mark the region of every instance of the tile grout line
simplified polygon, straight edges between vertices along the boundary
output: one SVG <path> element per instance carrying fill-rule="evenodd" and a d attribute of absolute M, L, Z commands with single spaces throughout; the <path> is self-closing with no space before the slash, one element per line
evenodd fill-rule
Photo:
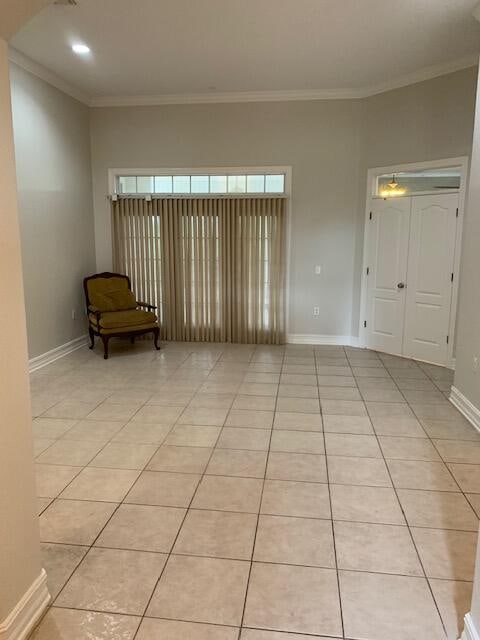
<path fill-rule="evenodd" d="M 393 524 L 390 522 L 382 522 L 367 520 L 349 520 L 342 518 L 335 518 L 335 522 L 353 523 L 362 524 L 376 524 L 389 527 L 399 527 L 406 528 L 406 524 Z M 281 513 L 266 513 L 260 515 L 266 515 L 274 517 L 290 518 L 295 519 L 329 521 L 333 519 L 329 518 L 312 516 L 288 515 Z M 435 531 L 447 531 L 469 533 L 477 533 L 474 529 L 444 528 L 418 525 L 414 525 L 414 529 L 423 529 Z M 195 511 L 211 511 L 217 513 L 222 513 L 256 515 L 258 512 L 246 511 L 235 511 L 224 509 L 219 509 L 199 507 L 191 507 Z M 119 503 L 129 506 L 136 506 L 159 507 L 165 509 L 176 509 L 183 510 L 187 507 L 172 506 L 167 504 L 151 504 L 132 502 Z M 50 541 L 46 540 L 44 542 L 51 544 L 82 546 L 89 546 L 82 543 Z M 383 487 L 364 485 L 334 485 L 337 486 L 362 487 L 373 488 L 392 488 L 391 486 L 387 487 Z M 109 501 L 78 500 L 79 502 L 99 502 L 105 504 L 119 504 Z M 75 499 L 64 498 L 63 501 L 78 501 Z M 220 476 L 228 478 L 235 478 L 238 476 Z M 145 551 L 151 553 L 164 553 L 166 552 Z M 325 485 L 328 483 L 313 483 L 312 484 Z M 119 547 L 104 547 L 113 549 Z M 248 479 L 261 479 L 259 478 L 245 478 Z M 278 563 L 281 564 L 292 564 L 290 563 Z"/>
<path fill-rule="evenodd" d="M 466 497 L 462 489 L 453 474 L 449 468 L 447 463 L 436 446 L 433 440 L 430 435 L 425 429 L 421 421 L 422 420 L 415 412 L 415 411 L 409 402 L 402 389 L 397 385 L 398 388 L 416 419 L 417 419 L 426 435 L 426 438 L 432 446 L 439 456 L 440 460 L 438 461 L 441 462 L 448 472 L 451 478 L 457 487 L 459 492 Z M 428 373 L 425 372 L 427 376 L 428 378 Z M 440 491 L 438 490 L 432 490 L 435 491 Z M 396 385 L 396 381 L 394 380 L 394 381 Z"/>
<path fill-rule="evenodd" d="M 400 508 L 404 517 L 409 535 L 414 548 L 426 582 L 429 592 L 431 596 L 437 612 L 444 632 L 445 637 L 446 639 L 448 635 L 445 623 L 441 614 L 439 606 L 433 592 L 429 579 L 428 579 L 426 570 L 416 543 L 407 517 L 404 509 L 399 497 L 398 492 L 393 480 L 387 460 L 384 455 L 378 436 L 376 436 L 378 445 L 381 449 L 390 479 Z M 386 366 L 385 369 L 393 382 L 402 395 L 404 397 L 395 380 Z M 407 401 L 407 406 L 413 411 L 408 402 Z M 368 407 L 366 404 L 367 411 L 368 413 Z"/>
<path fill-rule="evenodd" d="M 153 458 L 161 447 L 164 446 L 165 439 L 166 439 L 178 422 L 178 418 L 171 427 L 165 437 L 160 444 L 157 444 L 156 449 L 150 458 L 145 464 L 143 468 L 139 470 L 139 476 L 145 471 L 152 458 Z M 182 522 L 183 523 L 190 510 L 193 499 L 199 487 L 201 482 L 205 476 L 211 475 L 215 476 L 218 474 L 207 474 L 206 471 L 208 467 L 208 462 L 205 466 L 204 470 L 198 483 L 189 505 L 185 512 L 185 517 Z M 262 488 L 262 497 L 263 495 L 263 490 L 265 486 L 267 470 L 268 468 L 268 459 L 270 454 L 271 448 L 271 442 L 274 431 L 273 430 L 273 424 L 270 430 L 270 444 L 267 453 L 267 457 L 264 474 Z M 209 458 L 209 462 L 211 460 L 213 453 L 216 449 L 217 444 L 219 439 L 225 428 L 236 428 L 234 427 L 228 427 L 224 424 L 228 418 L 229 410 L 227 410 L 227 416 L 221 429 L 218 434 L 217 440 L 215 445 L 213 446 L 211 454 Z M 195 382 L 195 390 L 194 394 L 192 398 L 187 405 L 183 406 L 182 414 L 185 410 L 187 406 L 190 406 L 194 399 L 197 394 L 202 393 L 201 389 L 204 383 L 198 383 L 198 386 Z M 247 583 L 247 588 L 245 593 L 244 608 L 243 610 L 245 614 L 246 597 L 248 593 L 248 589 L 250 580 L 250 576 L 253 564 L 253 557 L 255 545 L 252 548 L 252 556 L 250 562 L 250 571 Z M 126 425 L 130 423 L 133 417 L 133 415 L 131 419 L 116 432 L 95 455 L 95 458 L 102 451 L 107 444 L 111 442 L 111 441 Z M 277 390 L 275 398 L 275 403 L 274 416 L 275 414 L 275 410 L 277 406 L 277 402 L 279 397 L 279 393 L 281 384 L 281 372 L 280 374 L 280 378 L 278 383 L 276 384 Z M 179 530 L 177 531 L 177 535 L 166 560 L 164 565 L 161 576 L 167 564 L 168 560 L 172 553 L 176 539 L 177 539 L 182 527 L 180 526 Z M 95 543 L 99 536 L 107 525 L 111 518 L 114 514 L 112 515 L 102 529 L 93 542 L 87 549 L 91 549 Z M 388 370 L 388 374 L 392 379 L 396 387 L 397 387 L 404 398 L 406 398 L 402 391 L 398 385 L 396 380 Z M 230 410 L 231 410 L 236 398 L 241 394 L 240 390 L 238 387 L 237 390 L 233 395 L 234 399 L 230 405 Z M 257 527 L 255 533 L 255 540 L 258 528 L 258 523 L 260 518 L 261 512 L 260 514 L 261 508 L 261 501 L 257 515 Z M 283 354 L 282 363 L 282 370 L 287 358 L 287 350 L 284 350 Z M 82 560 L 73 571 L 67 579 L 64 585 L 65 586 L 68 582 L 73 574 L 80 565 Z M 428 439 L 435 448 L 436 451 L 438 451 L 429 434 L 427 434 L 426 439 Z M 182 362 L 184 363 L 196 352 L 191 352 L 189 356 L 186 356 Z M 350 362 L 348 359 L 348 354 L 344 348 L 344 353 L 348 363 L 350 367 L 351 367 Z M 425 373 L 428 379 L 436 386 L 434 380 L 429 377 L 428 372 Z M 78 478 L 78 473 L 66 486 L 62 491 L 62 493 L 77 476 Z M 162 383 L 165 385 L 172 384 L 173 381 L 168 378 L 167 382 Z M 327 485 L 330 489 L 330 482 L 328 476 L 328 467 L 327 469 Z M 312 360 L 315 362 L 315 369 L 317 365 L 317 358 L 315 354 Z M 148 400 L 138 408 L 136 413 L 144 406 L 147 404 Z M 374 434 L 376 438 L 378 443 L 379 443 L 378 435 L 374 428 Z M 124 496 L 123 500 L 118 504 L 117 508 L 123 504 L 126 496 Z M 249 365 L 256 361 L 252 360 L 253 354 L 250 357 Z M 220 362 L 222 355 L 219 355 L 217 358 L 216 363 Z M 448 467 L 440 453 L 440 457 L 444 465 Z M 322 430 L 324 443 L 325 445 L 325 433 L 324 429 Z M 91 461 L 85 465 L 80 469 L 86 468 L 90 465 Z M 53 500 L 54 501 L 61 498 L 59 493 Z M 160 579 L 159 578 L 150 598 L 151 599 L 158 583 Z M 328 457 L 325 450 L 325 463 L 328 464 L 327 459 Z M 382 455 L 383 460 L 386 462 L 386 460 L 383 454 L 383 450 L 380 448 Z M 395 491 L 397 496 L 398 501 L 398 495 L 396 491 L 396 487 L 394 486 L 392 481 L 392 485 Z M 209 376 L 215 367 L 215 366 L 210 367 L 210 371 Z M 305 433 L 306 431 L 296 429 L 292 431 L 297 431 Z M 460 493 L 462 493 L 467 500 L 466 496 L 460 487 Z M 42 512 L 49 508 L 49 506 L 54 502 L 51 502 Z M 142 620 L 145 615 L 147 608 L 146 608 L 144 613 L 141 617 Z M 72 429 L 79 423 L 77 422 L 70 428 Z M 391 477 L 389 468 L 387 463 L 386 465 L 390 476 Z M 330 519 L 333 524 L 333 515 L 332 513 Z M 330 505 L 331 507 L 331 501 L 330 490 L 329 493 Z M 406 520 L 407 524 L 406 525 L 410 531 L 410 526 Z M 340 605 L 341 607 L 341 600 L 340 591 L 339 589 Z M 284 564 L 282 563 L 265 563 L 268 564 Z M 244 374 L 244 378 L 248 374 L 248 370 Z M 318 393 L 318 377 L 317 379 L 317 395 Z M 118 391 L 114 390 L 110 395 L 112 395 Z M 406 401 L 406 405 L 410 406 L 410 402 Z M 337 583 L 338 581 L 338 565 L 337 567 Z M 176 371 L 182 366 L 183 365 L 178 365 Z M 131 490 L 136 483 L 135 481 L 129 491 Z M 335 544 L 335 537 L 333 532 L 334 546 Z M 453 441 L 458 440 L 458 438 L 452 438 Z M 403 507 L 402 509 L 401 504 L 399 501 L 401 509 L 403 513 Z M 224 362 L 228 364 L 229 360 L 226 360 Z M 360 363 L 354 366 L 362 366 Z M 242 477 L 244 476 L 230 476 L 232 477 Z M 172 446 L 183 446 L 181 445 L 169 445 Z M 356 384 L 359 381 L 355 378 Z M 255 381 L 250 384 L 257 384 Z M 453 476 L 449 468 L 449 473 Z M 437 491 L 439 490 L 432 489 L 432 491 Z M 181 554 L 184 555 L 193 555 L 191 554 Z M 101 405 L 105 400 L 100 402 Z M 152 359 L 152 363 L 156 360 Z M 429 580 L 425 575 L 425 579 Z M 435 597 L 434 599 L 435 605 L 436 603 Z M 351 368 L 352 374 L 353 377 L 353 371 Z M 156 552 L 148 552 L 151 553 L 158 553 Z M 398 574 L 390 574 L 393 575 L 400 575 Z M 313 349 L 314 354 L 316 350 Z M 416 550 L 417 554 L 418 556 L 418 550 Z M 257 373 L 263 373 L 261 372 L 254 372 Z M 365 407 L 366 405 L 365 400 L 362 401 L 365 402 Z M 200 425 L 193 425 L 196 426 L 202 426 Z M 207 557 L 205 556 L 198 556 L 201 557 Z M 296 357 L 295 355 L 290 357 Z M 234 360 L 230 361 L 234 363 Z M 289 397 L 295 397 L 294 395 Z M 54 441 L 58 441 L 59 438 Z M 131 443 L 132 445 L 137 443 Z M 425 528 L 431 528 L 430 526 Z M 303 566 L 302 564 L 297 566 Z M 242 617 L 242 623 L 243 621 L 243 615 Z M 138 628 L 136 632 L 138 634 Z M 242 631 L 239 629 L 239 633 Z M 357 434 L 351 434 L 354 435 L 359 435 Z M 224 449 L 227 450 L 232 450 L 230 449 Z M 323 483 L 317 483 L 320 484 L 325 484 Z M 82 545 L 76 545 L 79 546 L 84 546 Z M 294 373 L 290 375 L 295 375 Z M 358 384 L 356 388 L 358 389 Z M 283 431 L 282 429 L 278 431 Z M 391 438 L 395 436 L 390 436 Z M 448 438 L 444 440 L 449 440 Z M 249 451 L 251 449 L 246 449 Z M 310 455 L 315 455 L 314 453 Z M 43 464 L 42 462 L 38 464 Z M 428 489 L 424 491 L 429 491 Z M 68 498 L 63 498 L 66 500 Z M 117 511 L 115 509 L 114 513 Z M 62 544 L 61 542 L 57 544 Z M 468 580 L 464 582 L 469 582 Z M 316 635 L 312 637 L 317 637 Z M 387 368 L 384 366 L 383 364 L 384 368 Z M 154 395 L 153 393 L 151 397 Z M 390 437 L 386 436 L 384 437 Z M 411 530 L 410 533 L 411 536 Z M 207 378 L 208 380 L 208 375 Z M 214 393 L 216 392 L 211 392 Z M 184 445 L 187 446 L 189 445 Z M 55 544 L 57 543 L 52 543 Z M 420 561 L 421 563 L 421 558 Z M 309 565 L 304 565 L 307 566 Z M 423 569 L 423 564 L 422 567 Z M 447 580 L 449 579 L 444 579 Z M 432 595 L 433 597 L 433 592 Z M 135 615 L 137 618 L 136 614 Z M 306 634 L 309 635 L 311 634 Z"/>
<path fill-rule="evenodd" d="M 252 547 L 249 570 L 247 578 L 242 612 L 238 637 L 240 639 L 243 634 L 244 622 L 245 618 L 248 594 L 249 594 L 250 582 L 253 569 L 257 536 L 262 508 L 263 498 L 267 477 L 273 431 L 275 417 L 278 400 L 278 396 L 279 384 L 277 384 L 277 393 L 276 393 L 272 419 L 272 427 L 270 431 L 269 441 L 262 483 L 262 487 L 260 495 L 260 500 L 258 504 L 258 509 Z M 283 348 L 282 369 L 285 358 L 285 350 Z M 278 380 L 280 384 L 281 373 Z"/>
<path fill-rule="evenodd" d="M 135 640 L 142 624 L 157 588 L 166 569 L 173 552 L 176 543 L 193 503 L 194 499 L 201 484 L 205 476 L 205 472 L 210 462 L 218 442 L 223 431 L 223 426 L 222 426 L 211 449 L 210 455 L 204 467 L 203 473 L 201 474 L 197 484 L 187 507 L 186 507 L 184 516 L 181 522 L 166 558 L 159 576 L 155 583 L 154 587 L 152 591 L 141 616 L 140 624 L 131 640 Z M 172 427 L 172 432 L 178 421 L 185 410 L 185 408 L 179 415 L 178 419 Z"/>
<path fill-rule="evenodd" d="M 74 568 L 61 588 L 58 592 L 55 598 L 49 603 L 48 610 L 56 603 L 59 597 L 76 571 L 80 567 L 92 548 L 94 548 L 95 543 L 115 514 L 119 509 L 122 504 L 124 504 L 124 500 L 125 498 L 136 483 L 142 472 L 141 470 L 140 470 L 136 480 L 132 484 L 129 490 L 125 494 L 123 498 L 117 505 L 115 509 L 105 524 L 94 539 L 86 552 L 79 562 Z M 49 506 L 55 502 L 55 500 L 60 499 L 61 495 L 65 490 L 78 476 L 82 472 L 79 472 L 63 489 L 57 497 L 53 499 Z M 144 469 L 149 463 L 160 447 L 160 445 L 152 455 L 148 462 L 145 463 Z M 172 425 L 169 431 L 165 436 L 162 442 L 164 441 L 173 428 L 174 425 Z M 140 408 L 132 415 L 136 415 L 140 409 Z M 166 560 L 162 571 L 162 574 L 166 564 Z M 82 470 L 86 468 L 89 465 L 85 465 Z M 138 626 L 135 636 L 138 631 Z M 126 425 L 127 423 L 131 421 L 127 421 Z M 134 638 L 131 639 L 134 640 Z"/>
<path fill-rule="evenodd" d="M 201 559 L 222 560 L 244 563 L 251 562 L 247 559 L 228 556 L 215 556 L 195 553 L 176 552 L 170 555 Z M 285 567 L 298 567 L 314 569 L 326 569 L 332 571 L 336 571 L 332 566 L 315 564 L 292 563 L 262 560 L 255 560 L 258 564 L 275 566 L 279 565 Z M 348 573 L 376 574 L 381 575 L 420 578 L 425 578 L 425 576 L 420 574 L 404 573 L 397 573 L 390 571 L 374 571 L 367 569 L 356 569 L 343 568 L 338 570 Z M 167 552 L 153 551 L 128 547 L 123 547 L 97 546 L 96 549 L 102 549 L 116 551 L 132 551 L 138 553 L 153 555 L 167 555 Z M 444 582 L 460 582 L 468 584 L 473 584 L 472 580 L 453 578 L 446 578 L 433 575 L 432 579 Z M 91 548 L 87 545 L 79 544 L 48 542 L 44 544 L 51 544 L 61 546 L 73 546 L 88 550 Z M 69 605 L 60 605 L 56 604 L 55 606 L 66 608 L 73 608 Z M 399 525 L 385 525 L 380 523 L 380 526 L 386 526 L 395 527 Z M 346 522 L 351 524 L 353 521 L 343 521 L 335 520 L 335 522 Z M 107 613 L 115 613 L 114 610 L 108 610 Z M 330 522 L 326 518 L 323 522 Z M 130 614 L 139 616 L 142 614 Z M 206 623 L 209 624 L 220 624 L 218 623 Z M 365 523 L 368 524 L 378 524 L 376 523 Z M 358 524 L 356 521 L 352 524 Z"/>
<path fill-rule="evenodd" d="M 320 408 L 322 419 L 322 430 L 325 455 L 325 462 L 327 481 L 331 521 L 331 530 L 334 555 L 335 569 L 338 595 L 341 630 L 343 639 L 345 636 L 345 627 L 343 609 L 341 588 L 340 581 L 340 574 L 339 570 L 337 548 L 335 536 L 334 518 L 331 493 L 330 488 L 329 465 L 328 460 L 326 440 L 323 418 L 323 407 L 320 399 Z M 315 369 L 318 373 L 317 360 L 315 357 Z M 343 350 L 346 358 L 347 355 L 344 348 Z"/>
<path fill-rule="evenodd" d="M 425 431 L 428 439 L 439 456 L 441 461 L 449 474 L 459 489 L 459 491 L 466 501 L 472 510 L 474 514 L 478 517 L 477 513 L 473 506 L 449 467 L 447 462 L 442 455 L 435 443 L 434 440 L 427 431 Z M 445 623 L 431 585 L 431 580 L 436 578 L 432 578 L 426 577 L 428 585 L 441 619 L 446 635 L 448 635 Z M 415 411 L 408 401 L 401 388 L 399 389 L 414 414 L 423 426 L 421 420 L 415 412 Z M 424 371 L 428 379 L 436 386 L 435 381 L 428 375 L 428 371 Z M 452 581 L 460 581 L 454 578 Z"/>
<path fill-rule="evenodd" d="M 92 413 L 101 405 L 107 402 L 108 398 L 115 394 L 119 392 L 119 389 L 116 389 L 103 400 L 96 404 L 94 408 L 91 412 L 82 418 L 76 419 L 76 423 L 66 431 L 61 437 L 56 439 L 47 449 L 39 454 L 39 456 L 41 455 L 53 446 L 57 442 L 60 440 L 70 441 L 63 437 L 66 435 L 76 427 L 78 426 L 78 424 L 84 421 L 88 421 L 88 416 Z M 148 400 L 141 404 L 136 410 L 125 423 L 125 424 L 120 427 L 116 433 L 112 435 L 90 460 L 82 468 L 86 468 L 94 459 L 100 453 L 104 450 L 106 446 L 112 442 L 113 438 L 117 436 L 120 431 L 126 426 L 132 422 L 135 416 L 148 402 Z M 37 417 L 44 418 L 48 418 L 50 417 L 43 415 L 51 409 L 47 409 L 44 413 Z M 103 420 L 106 422 L 117 422 L 117 420 Z M 51 419 L 70 419 L 68 418 L 62 418 L 50 418 Z M 128 406 L 128 404 L 120 404 L 120 406 Z M 96 420 L 89 419 L 95 424 Z M 61 401 L 52 406 L 55 406 L 61 402 Z M 118 422 L 124 422 L 123 420 L 119 420 Z M 84 440 L 80 440 L 80 442 L 84 442 Z M 154 394 L 148 398 L 150 399 Z M 76 466 L 75 464 L 70 466 Z M 36 456 L 35 460 L 38 458 Z M 70 442 L 74 442 L 74 440 Z"/>
<path fill-rule="evenodd" d="M 80 566 L 92 548 L 96 540 L 110 521 L 113 516 L 117 511 L 121 503 L 116 503 L 117 505 L 115 509 L 107 520 L 105 524 L 99 533 L 90 545 L 86 546 L 87 550 L 83 556 L 80 560 L 71 571 L 61 587 L 55 597 L 51 599 L 45 611 L 38 624 L 34 628 L 32 635 L 34 631 L 38 626 L 48 612 L 55 604 L 61 594 L 76 571 Z M 48 506 L 40 512 L 39 516 L 57 501 L 65 490 L 80 474 L 87 467 L 89 463 L 87 465 L 83 465 L 81 469 L 63 488 L 57 496 L 53 498 Z M 67 431 L 69 431 L 78 425 L 78 423 L 86 418 L 81 418 Z M 94 457 L 100 453 L 110 441 L 109 439 L 105 444 L 97 453 Z M 95 406 L 96 409 L 103 401 L 102 401 Z M 45 542 L 46 541 L 41 541 L 41 544 Z M 89 462 L 90 462 L 94 459 L 92 458 Z M 124 427 L 122 426 L 119 431 Z M 58 442 L 58 438 L 55 442 Z M 49 544 L 55 544 L 54 542 Z M 77 546 L 83 546 L 82 544 Z"/>
<path fill-rule="evenodd" d="M 95 547 L 95 543 L 123 504 L 125 498 L 136 483 L 142 472 L 149 463 L 160 447 L 155 451 L 148 461 L 144 464 L 143 470 L 140 469 L 136 480 L 132 484 L 125 494 L 121 502 L 113 502 L 110 504 L 116 504 L 116 507 L 101 529 L 95 537 L 90 545 L 88 545 L 88 549 L 78 564 L 77 564 L 67 580 L 66 580 L 54 599 L 50 602 L 49 608 L 54 605 L 65 588 L 73 575 L 82 564 L 87 556 L 93 548 L 103 548 L 101 547 Z M 69 485 L 66 486 L 56 499 L 55 497 L 52 503 L 61 498 L 61 494 Z M 71 480 L 73 481 L 79 474 Z M 84 469 L 88 467 L 85 465 Z"/>
<path fill-rule="evenodd" d="M 228 416 L 229 410 L 228 410 L 224 420 L 224 423 L 218 434 L 215 442 L 211 450 L 210 455 L 195 489 L 185 513 L 185 515 L 174 539 L 160 575 L 154 587 L 143 612 L 139 626 L 132 639 L 133 640 L 136 638 L 143 620 L 156 590 L 171 557 L 176 543 L 192 505 L 196 494 L 206 474 L 206 471 L 216 449 L 217 445 L 222 433 Z M 241 631 L 239 627 L 238 634 L 238 638 Z M 233 398 L 230 408 L 233 404 L 234 400 Z M 245 594 L 245 602 L 246 600 L 246 592 Z M 188 557 L 189 554 L 184 554 Z"/>

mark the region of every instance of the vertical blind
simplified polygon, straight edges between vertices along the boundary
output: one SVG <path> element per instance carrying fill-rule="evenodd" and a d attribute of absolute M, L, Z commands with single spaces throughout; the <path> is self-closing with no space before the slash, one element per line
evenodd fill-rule
<path fill-rule="evenodd" d="M 156 304 L 163 339 L 182 341 L 210 341 L 275 344 L 283 344 L 285 336 L 285 249 L 286 198 L 245 197 L 239 198 L 155 198 L 151 200 L 132 197 L 112 200 L 114 270 L 129 276 L 138 298 Z"/>

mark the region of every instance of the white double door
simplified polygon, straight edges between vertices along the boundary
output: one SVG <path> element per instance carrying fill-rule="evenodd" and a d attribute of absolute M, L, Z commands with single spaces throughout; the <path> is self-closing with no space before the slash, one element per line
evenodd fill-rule
<path fill-rule="evenodd" d="M 458 193 L 383 199 L 374 199 L 367 230 L 367 296 L 366 341 L 369 348 L 443 365 L 447 364 L 449 335 L 458 211 Z"/>

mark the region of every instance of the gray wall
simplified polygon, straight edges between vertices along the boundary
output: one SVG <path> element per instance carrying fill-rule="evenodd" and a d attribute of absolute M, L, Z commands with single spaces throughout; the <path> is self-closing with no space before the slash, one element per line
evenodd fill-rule
<path fill-rule="evenodd" d="M 480 357 L 480 288 L 479 284 L 480 266 L 480 95 L 477 94 L 477 101 L 469 186 L 464 226 L 462 260 L 460 287 L 460 297 L 458 309 L 458 319 L 456 353 L 456 368 L 454 386 L 471 402 L 480 410 L 480 370 L 474 373 L 473 366 L 473 356 Z M 480 625 L 480 610 L 477 618 Z"/>
<path fill-rule="evenodd" d="M 365 212 L 367 171 L 371 168 L 411 162 L 419 162 L 461 156 L 470 156 L 471 152 L 477 75 L 477 67 L 470 68 L 364 99 L 364 114 L 361 143 L 361 162 L 356 243 L 355 274 L 352 321 L 352 335 L 358 335 L 362 261 Z"/>
<path fill-rule="evenodd" d="M 82 278 L 95 270 L 95 249 L 92 196 L 89 122 L 89 109 L 85 106 L 15 65 L 11 65 L 11 80 L 14 134 L 19 200 L 22 252 L 29 349 L 29 357 L 35 357 L 86 333 L 82 282 Z M 72 320 L 72 310 L 76 311 L 76 320 Z"/>
<path fill-rule="evenodd" d="M 358 335 L 359 306 L 367 168 L 403 162 L 421 161 L 470 154 L 477 69 L 471 68 L 363 100 L 194 105 L 92 109 L 91 118 L 97 268 L 111 268 L 111 249 L 107 173 L 109 168 L 131 168 L 288 165 L 293 167 L 292 220 L 290 290 L 290 334 Z M 323 267 L 320 277 L 313 274 L 316 263 Z M 320 316 L 313 317 L 313 306 L 320 306 Z"/>
<path fill-rule="evenodd" d="M 291 299 L 290 333 L 350 335 L 357 197 L 359 145 L 361 106 L 359 101 L 344 101 L 187 105 L 132 108 L 100 108 L 92 110 L 92 148 L 97 251 L 97 268 L 102 269 L 111 267 L 110 215 L 109 211 L 107 173 L 109 168 L 291 165 L 293 169 L 292 222 L 290 292 Z M 322 265 L 322 275 L 314 275 L 314 264 Z M 320 306 L 320 316 L 313 317 L 313 306 Z"/>

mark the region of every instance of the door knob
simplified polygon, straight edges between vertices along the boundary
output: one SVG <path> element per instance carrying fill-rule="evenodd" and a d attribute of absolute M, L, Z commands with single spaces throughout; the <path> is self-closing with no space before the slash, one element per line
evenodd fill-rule
<path fill-rule="evenodd" d="M 406 285 L 402 282 L 401 282 L 397 284 L 397 288 L 400 289 L 404 289 Z"/>

